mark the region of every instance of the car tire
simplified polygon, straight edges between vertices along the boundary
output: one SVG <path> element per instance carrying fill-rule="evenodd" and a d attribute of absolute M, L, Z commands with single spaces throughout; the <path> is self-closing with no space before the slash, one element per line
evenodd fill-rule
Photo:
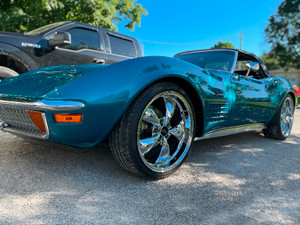
<path fill-rule="evenodd" d="M 0 80 L 16 76 L 20 75 L 17 72 L 9 68 L 0 66 Z"/>
<path fill-rule="evenodd" d="M 191 100 L 181 87 L 173 83 L 165 82 L 160 82 L 148 88 L 140 95 L 135 100 L 128 109 L 112 132 L 109 139 L 112 152 L 117 161 L 127 170 L 139 176 L 152 179 L 160 179 L 165 177 L 172 173 L 180 167 L 185 160 L 190 151 L 195 133 L 195 115 L 193 106 Z"/>
<path fill-rule="evenodd" d="M 282 140 L 284 140 L 290 135 L 293 123 L 294 115 L 294 107 L 295 109 L 294 101 L 291 95 L 287 95 L 281 105 L 279 109 L 271 121 L 268 125 L 266 129 L 263 129 L 263 134 L 264 132 L 265 137 L 270 138 Z"/>

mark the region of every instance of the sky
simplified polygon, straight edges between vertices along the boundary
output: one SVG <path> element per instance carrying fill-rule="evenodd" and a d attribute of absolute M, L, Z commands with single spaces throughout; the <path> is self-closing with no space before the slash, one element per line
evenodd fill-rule
<path fill-rule="evenodd" d="M 132 36 L 137 39 L 144 50 L 144 55 L 147 56 L 153 55 L 172 56 L 179 52 L 191 50 L 211 48 L 212 46 L 220 41 L 227 41 L 232 43 L 236 48 L 240 48 L 240 36 L 243 31 L 243 38 L 242 49 L 253 53 L 260 56 L 269 50 L 269 46 L 266 44 L 264 30 L 268 24 L 267 18 L 276 13 L 278 7 L 282 0 L 254 0 L 250 1 L 238 0 L 138 0 L 137 3 L 139 3 L 148 11 L 148 15 L 142 17 L 141 23 L 141 27 L 136 26 L 135 31 L 130 31 L 126 28 L 123 28 L 125 22 L 118 23 L 118 32 Z"/>

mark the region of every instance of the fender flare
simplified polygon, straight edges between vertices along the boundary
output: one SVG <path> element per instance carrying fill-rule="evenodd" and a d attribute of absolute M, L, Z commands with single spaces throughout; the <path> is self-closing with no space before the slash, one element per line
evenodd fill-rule
<path fill-rule="evenodd" d="M 196 124 L 196 137 L 200 137 L 203 133 L 204 125 L 205 105 L 203 100 L 203 96 L 200 89 L 197 89 L 193 83 L 190 79 L 190 78 L 185 76 L 179 72 L 177 74 L 171 73 L 173 74 L 165 74 L 152 80 L 138 90 L 133 98 L 127 108 L 131 105 L 134 100 L 146 89 L 157 83 L 162 82 L 170 82 L 176 84 L 182 88 L 187 94 L 192 102 L 195 110 Z"/>
<path fill-rule="evenodd" d="M 27 54 L 23 51 L 19 49 L 14 46 L 8 44 L 2 43 L 0 43 L 0 55 L 3 55 L 8 56 L 12 58 L 17 62 L 18 62 L 23 65 L 28 70 L 26 71 L 33 70 L 39 68 L 39 67 L 35 61 Z"/>

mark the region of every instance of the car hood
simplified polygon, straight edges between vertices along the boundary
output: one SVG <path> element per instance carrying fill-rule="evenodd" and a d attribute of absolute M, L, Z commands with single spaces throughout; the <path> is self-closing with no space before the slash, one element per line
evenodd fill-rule
<path fill-rule="evenodd" d="M 0 99 L 18 99 L 19 101 L 26 100 L 33 100 L 31 101 L 43 99 L 44 95 L 73 80 L 88 73 L 96 68 L 102 68 L 108 65 L 97 65 L 93 64 L 91 65 L 63 66 L 48 67 L 31 71 L 20 75 L 16 77 L 5 79 L 0 82 Z"/>
<path fill-rule="evenodd" d="M 19 42 L 33 41 L 36 42 L 40 40 L 42 38 L 38 36 L 26 35 L 18 33 L 8 32 L 0 32 L 0 41 L 3 42 L 9 42 L 9 43 L 18 41 Z"/>

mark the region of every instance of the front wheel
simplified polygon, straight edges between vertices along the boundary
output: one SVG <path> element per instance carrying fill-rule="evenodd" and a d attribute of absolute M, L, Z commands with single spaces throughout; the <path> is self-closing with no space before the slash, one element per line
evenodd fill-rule
<path fill-rule="evenodd" d="M 287 95 L 283 102 L 282 103 L 279 109 L 270 123 L 267 128 L 263 130 L 265 137 L 282 140 L 284 140 L 290 135 L 293 123 L 294 117 L 294 107 L 295 105 L 293 99 L 291 95 Z"/>
<path fill-rule="evenodd" d="M 190 150 L 195 131 L 195 115 L 192 103 L 187 94 L 178 86 L 172 83 L 163 82 L 152 86 L 137 98 L 122 117 L 118 125 L 115 127 L 110 136 L 110 143 L 112 152 L 119 163 L 127 170 L 137 175 L 153 179 L 159 179 L 167 176 L 179 168 L 186 158 Z"/>

